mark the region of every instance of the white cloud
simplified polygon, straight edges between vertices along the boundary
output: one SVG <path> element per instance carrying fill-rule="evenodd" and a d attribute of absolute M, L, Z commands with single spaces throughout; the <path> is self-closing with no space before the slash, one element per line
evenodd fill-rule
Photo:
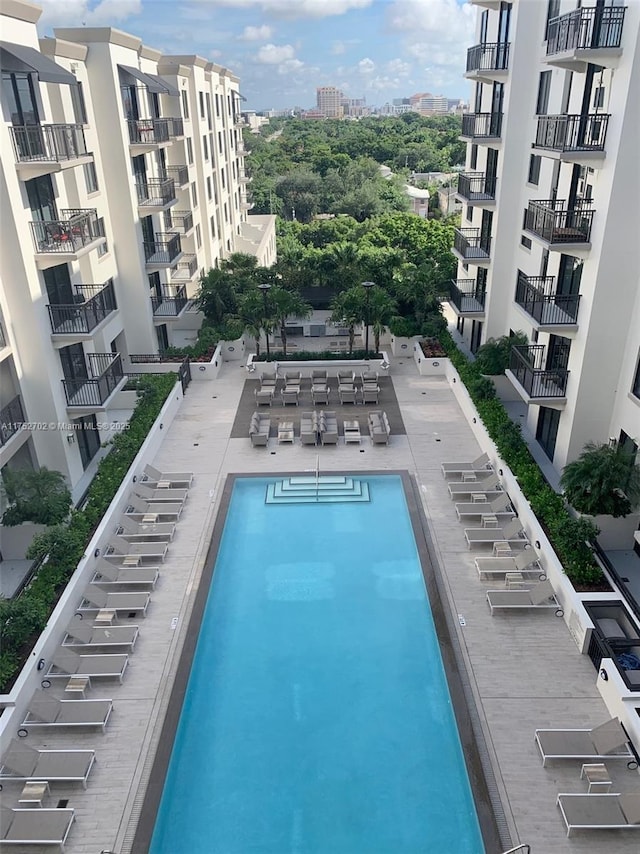
<path fill-rule="evenodd" d="M 360 73 L 364 75 L 369 75 L 373 73 L 376 67 L 374 62 L 369 58 L 364 58 L 358 62 L 357 68 Z"/>
<path fill-rule="evenodd" d="M 405 77 L 409 75 L 411 70 L 411 65 L 403 60 L 396 58 L 386 63 L 385 69 L 390 73 L 401 77 Z"/>
<path fill-rule="evenodd" d="M 259 63 L 273 65 L 278 65 L 287 60 L 293 59 L 295 52 L 293 46 L 289 44 L 278 46 L 270 43 L 261 47 L 258 51 L 255 58 Z"/>
<path fill-rule="evenodd" d="M 261 26 L 246 26 L 240 38 L 246 41 L 255 41 L 266 40 L 272 37 L 273 29 L 267 25 L 263 25 Z"/>
<path fill-rule="evenodd" d="M 293 58 L 286 60 L 278 66 L 278 74 L 285 75 L 293 74 L 302 70 L 305 65 L 301 60 Z"/>
<path fill-rule="evenodd" d="M 248 10 L 257 8 L 265 14 L 271 14 L 278 17 L 291 19 L 300 18 L 322 18 L 344 14 L 353 9 L 361 9 L 369 7 L 374 0 L 192 0 L 192 6 L 200 6 L 205 5 Z"/>
<path fill-rule="evenodd" d="M 139 15 L 142 10 L 142 0 L 101 0 L 96 4 L 91 4 L 89 0 L 39 0 L 44 11 L 38 24 L 40 29 L 57 26 L 101 26 L 119 24 L 133 16 Z"/>
<path fill-rule="evenodd" d="M 346 51 L 346 47 L 344 42 L 338 41 L 334 41 L 332 44 L 331 53 L 334 55 L 343 55 Z"/>

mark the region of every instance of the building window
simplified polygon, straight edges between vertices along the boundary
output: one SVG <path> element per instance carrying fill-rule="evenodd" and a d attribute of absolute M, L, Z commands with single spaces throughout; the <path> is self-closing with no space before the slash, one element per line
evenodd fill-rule
<path fill-rule="evenodd" d="M 78 124 L 87 124 L 87 119 L 85 103 L 82 87 L 82 83 L 78 82 L 75 86 L 69 86 L 75 122 Z"/>
<path fill-rule="evenodd" d="M 16 72 L 2 72 L 2 83 L 3 99 L 8 105 L 11 122 L 14 126 L 29 125 L 35 125 L 39 123 L 37 103 L 31 74 Z"/>
<path fill-rule="evenodd" d="M 223 142 L 222 133 L 220 130 L 218 133 L 218 141 L 219 153 L 222 154 L 223 152 Z"/>
<path fill-rule="evenodd" d="M 216 117 L 219 118 L 220 116 L 220 98 L 219 94 L 215 94 L 215 105 Z"/>
<path fill-rule="evenodd" d="M 206 179 L 207 189 L 207 194 L 208 200 L 212 201 L 212 186 L 211 177 L 208 176 Z"/>
<path fill-rule="evenodd" d="M 182 89 L 181 92 L 181 96 L 182 110 L 184 119 L 189 119 L 189 113 L 188 94 L 187 90 Z"/>
<path fill-rule="evenodd" d="M 536 439 L 547 456 L 552 462 L 554 457 L 558 428 L 561 414 L 560 410 L 543 407 L 540 407 L 536 432 Z"/>
<path fill-rule="evenodd" d="M 549 70 L 540 73 L 537 99 L 536 104 L 536 115 L 543 115 L 547 114 L 551 82 L 551 78 L 552 72 Z"/>
<path fill-rule="evenodd" d="M 74 428 L 74 435 L 78 443 L 82 464 L 85 470 L 98 451 L 101 445 L 97 422 L 95 415 L 90 415 L 73 420 Z"/>
<path fill-rule="evenodd" d="M 224 204 L 224 214 L 225 222 L 229 223 L 229 217 L 228 206 L 226 202 Z"/>
<path fill-rule="evenodd" d="M 520 242 L 522 246 L 530 250 L 532 247 L 532 240 L 527 237 L 523 235 L 522 234 Z"/>
<path fill-rule="evenodd" d="M 202 138 L 203 145 L 204 157 L 205 161 L 208 161 L 209 157 L 208 142 L 207 136 L 205 134 Z"/>
<path fill-rule="evenodd" d="M 467 220 L 471 222 L 473 219 L 473 206 L 471 205 L 467 205 L 465 215 Z"/>
<path fill-rule="evenodd" d="M 96 170 L 94 161 L 92 161 L 83 165 L 83 169 L 87 193 L 90 194 L 97 192 L 99 189 Z"/>
<path fill-rule="evenodd" d="M 199 94 L 200 118 L 204 119 L 205 117 L 205 109 L 204 96 L 204 92 L 200 91 Z"/>
<path fill-rule="evenodd" d="M 197 183 L 193 182 L 191 184 L 191 190 L 192 204 L 195 209 L 198 205 L 198 202 L 196 184 Z"/>
<path fill-rule="evenodd" d="M 548 31 L 549 21 L 555 17 L 559 16 L 560 10 L 560 0 L 548 0 L 547 19 L 545 30 L 545 41 L 548 36 Z"/>
<path fill-rule="evenodd" d="M 605 95 L 605 87 L 597 87 L 594 92 L 593 105 L 593 109 L 601 109 L 604 107 Z"/>
<path fill-rule="evenodd" d="M 216 234 L 215 229 L 215 217 L 211 215 L 210 220 L 210 224 L 211 234 L 212 238 L 215 238 Z"/>
<path fill-rule="evenodd" d="M 208 129 L 211 130 L 212 128 L 212 124 L 211 101 L 210 94 L 208 91 L 206 94 L 206 107 L 207 119 Z"/>
<path fill-rule="evenodd" d="M 104 217 L 100 217 L 97 221 L 97 231 L 100 236 L 106 237 L 104 221 Z M 108 253 L 108 244 L 106 239 L 104 243 L 97 247 L 97 253 L 98 257 L 102 257 Z"/>
<path fill-rule="evenodd" d="M 220 171 L 222 187 L 224 189 L 226 189 L 225 168 L 224 170 L 224 166 Z"/>
<path fill-rule="evenodd" d="M 470 161 L 470 169 L 474 170 L 477 168 L 477 164 L 478 144 L 471 144 Z"/>
<path fill-rule="evenodd" d="M 640 399 L 640 354 L 639 356 L 638 363 L 636 369 L 632 390 L 633 395 Z"/>
<path fill-rule="evenodd" d="M 188 164 L 191 165 L 193 164 L 193 147 L 191 138 L 187 137 L 186 139 L 187 159 Z"/>
<path fill-rule="evenodd" d="M 528 178 L 528 183 L 535 185 L 539 184 L 540 171 L 541 165 L 541 156 L 534 155 L 530 155 Z"/>
<path fill-rule="evenodd" d="M 215 151 L 214 148 L 214 141 L 213 133 L 209 133 L 209 148 L 211 155 L 212 160 L 214 159 L 214 155 Z"/>
<path fill-rule="evenodd" d="M 201 232 L 201 228 L 199 224 L 198 225 L 197 223 L 195 232 L 196 236 L 196 244 L 198 249 L 200 249 L 202 244 Z"/>

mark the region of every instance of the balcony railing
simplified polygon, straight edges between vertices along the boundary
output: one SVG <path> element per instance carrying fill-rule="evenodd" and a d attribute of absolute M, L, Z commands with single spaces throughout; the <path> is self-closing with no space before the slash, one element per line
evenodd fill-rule
<path fill-rule="evenodd" d="M 454 249 L 466 260 L 488 260 L 490 257 L 490 247 L 491 241 L 490 237 L 481 238 L 481 229 L 471 228 L 456 228 L 454 232 Z"/>
<path fill-rule="evenodd" d="M 171 273 L 171 281 L 190 281 L 197 272 L 197 255 L 193 254 L 187 254 L 189 255 L 184 255 L 182 261 L 177 264 L 175 269 Z"/>
<path fill-rule="evenodd" d="M 117 309 L 115 294 L 113 283 L 109 282 L 105 285 L 74 285 L 74 296 L 75 302 L 71 304 L 63 304 L 47 305 L 53 334 L 69 335 L 78 334 L 88 334 L 100 324 L 106 317 Z"/>
<path fill-rule="evenodd" d="M 569 371 L 565 368 L 544 368 L 546 345 L 512 346 L 510 358 L 510 369 L 515 377 L 531 398 L 561 398 L 566 396 L 566 388 Z"/>
<path fill-rule="evenodd" d="M 51 124 L 47 125 L 28 125 L 14 126 L 10 128 L 15 155 L 18 162 L 58 162 L 74 159 L 88 154 L 85 139 L 83 126 L 79 124 Z"/>
<path fill-rule="evenodd" d="M 604 150 L 610 114 L 599 114 L 581 115 L 544 115 L 538 117 L 535 147 L 550 150 L 569 153 L 586 152 L 600 152 Z"/>
<path fill-rule="evenodd" d="M 481 172 L 472 172 L 458 174 L 458 186 L 457 193 L 469 202 L 480 201 L 495 201 L 496 185 L 497 180 L 496 176 L 489 176 Z"/>
<path fill-rule="evenodd" d="M 188 184 L 189 178 L 188 167 L 185 165 L 176 165 L 174 166 L 167 166 L 166 171 L 169 177 L 173 179 L 176 186 L 180 187 Z"/>
<path fill-rule="evenodd" d="M 0 411 L 0 445 L 6 444 L 11 437 L 20 430 L 25 421 L 25 417 L 20 398 L 20 396 L 16 396 L 4 407 Z"/>
<path fill-rule="evenodd" d="M 475 279 L 459 279 L 457 280 L 451 280 L 450 291 L 450 300 L 461 314 L 483 313 L 485 309 L 486 293 L 484 289 L 478 285 Z"/>
<path fill-rule="evenodd" d="M 497 43 L 487 43 L 475 45 L 467 50 L 467 64 L 466 69 L 467 73 L 478 71 L 500 71 L 508 69 L 509 51 L 510 44 L 507 42 L 501 42 Z"/>
<path fill-rule="evenodd" d="M 147 145 L 164 143 L 169 141 L 169 128 L 167 119 L 150 118 L 148 119 L 140 119 L 130 120 L 127 122 L 128 126 L 130 143 L 137 145 Z"/>
<path fill-rule="evenodd" d="M 176 317 L 183 311 L 187 304 L 188 300 L 186 292 L 186 287 L 183 285 L 175 289 L 167 288 L 162 288 L 161 296 L 154 295 L 151 298 L 153 313 L 155 317 Z"/>
<path fill-rule="evenodd" d="M 543 201 L 531 201 L 525 212 L 524 228 L 550 244 L 574 244 L 589 243 L 594 212 L 590 200 L 577 201 L 572 208 L 566 208 L 567 200 L 545 200 Z"/>
<path fill-rule="evenodd" d="M 170 266 L 175 259 L 178 258 L 181 252 L 181 245 L 180 234 L 156 234 L 154 241 L 144 241 L 144 248 L 145 260 L 147 264 L 156 264 Z"/>
<path fill-rule="evenodd" d="M 461 135 L 466 138 L 477 139 L 500 139 L 501 135 L 502 113 L 469 113 L 462 116 L 462 131 Z"/>
<path fill-rule="evenodd" d="M 150 207 L 163 207 L 176 200 L 175 185 L 172 178 L 167 178 L 162 180 L 152 179 L 142 182 L 136 184 L 137 199 L 139 206 Z"/>
<path fill-rule="evenodd" d="M 555 292 L 555 277 L 528 277 L 522 271 L 518 271 L 515 300 L 539 325 L 559 326 L 570 325 L 575 325 L 580 301 L 580 294 L 559 294 Z"/>
<path fill-rule="evenodd" d="M 58 220 L 39 221 L 30 223 L 36 252 L 41 253 L 73 253 L 104 236 L 95 209 L 61 210 L 62 218 Z"/>
<path fill-rule="evenodd" d="M 62 380 L 66 396 L 67 405 L 71 407 L 101 407 L 113 392 L 123 378 L 124 374 L 120 355 L 112 353 L 88 355 L 89 377 L 82 377 Z"/>
<path fill-rule="evenodd" d="M 547 32 L 547 56 L 578 49 L 620 48 L 626 7 L 620 6 L 604 6 L 600 8 L 580 8 L 561 16 L 549 20 Z"/>
<path fill-rule="evenodd" d="M 183 118 L 170 117 L 165 120 L 169 123 L 168 124 L 169 137 L 172 138 L 182 136 L 184 135 L 184 129 Z"/>
<path fill-rule="evenodd" d="M 182 234 L 188 233 L 193 227 L 193 215 L 191 211 L 182 211 L 173 210 L 165 212 L 165 227 L 169 230 L 174 230 Z"/>

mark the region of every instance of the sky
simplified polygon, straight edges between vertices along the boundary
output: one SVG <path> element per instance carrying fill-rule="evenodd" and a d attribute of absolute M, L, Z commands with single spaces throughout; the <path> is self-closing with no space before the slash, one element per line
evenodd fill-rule
<path fill-rule="evenodd" d="M 148 45 L 170 54 L 197 54 L 232 70 L 241 80 L 240 92 L 247 98 L 244 108 L 258 110 L 315 106 L 317 86 L 337 86 L 350 98 L 365 98 L 368 104 L 380 106 L 393 98 L 406 97 L 418 92 L 468 99 L 469 87 L 463 76 L 467 49 L 473 42 L 476 9 L 464 0 L 36 0 L 44 11 L 39 23 L 40 36 L 51 35 L 55 26 L 112 26 L 139 36 Z"/>

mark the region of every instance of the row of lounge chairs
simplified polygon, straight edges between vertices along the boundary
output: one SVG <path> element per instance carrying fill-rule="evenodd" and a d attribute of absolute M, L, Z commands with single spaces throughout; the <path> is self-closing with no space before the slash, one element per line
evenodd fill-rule
<path fill-rule="evenodd" d="M 281 379 L 273 372 L 264 372 L 260 378 L 260 386 L 255 390 L 256 404 L 271 405 L 278 391 L 278 384 L 282 384 L 279 392 L 283 406 L 290 404 L 299 405 L 301 395 L 305 390 L 301 371 L 286 371 Z M 341 404 L 351 403 L 378 404 L 380 391 L 377 371 L 363 371 L 360 376 L 358 385 L 355 371 L 341 370 L 337 372 L 338 388 L 338 396 Z M 327 369 L 313 369 L 308 380 L 308 389 L 314 406 L 321 405 L 328 405 L 330 397 Z"/>
<path fill-rule="evenodd" d="M 18 732 L 20 738 L 12 740 L 0 763 L 0 785 L 46 781 L 49 785 L 79 783 L 85 788 L 96 759 L 95 750 L 79 749 L 54 750 L 32 748 L 22 740 L 32 729 L 49 728 L 95 728 L 104 732 L 113 710 L 113 699 L 84 699 L 84 688 L 91 688 L 91 680 L 106 679 L 122 682 L 141 629 L 137 625 L 116 623 L 120 615 L 145 614 L 159 576 L 159 567 L 138 565 L 138 557 L 163 557 L 174 530 L 193 476 L 189 473 L 162 473 L 148 466 L 129 499 L 129 504 L 119 523 L 119 533 L 112 538 L 106 555 L 98 558 L 94 575 L 84 592 L 75 616 L 68 626 L 61 644 L 53 654 L 42 679 L 42 688 L 35 692 Z M 57 845 L 62 852 L 75 817 L 73 808 L 3 809 L 0 846 Z M 48 689 L 55 682 L 83 678 L 82 699 L 61 699 Z M 112 612 L 106 623 L 95 621 L 104 612 Z M 126 558 L 132 559 L 130 566 L 119 563 Z"/>
<path fill-rule="evenodd" d="M 301 412 L 300 418 L 300 439 L 302 445 L 336 445 L 339 439 L 338 420 L 335 411 L 327 410 Z M 385 411 L 372 410 L 367 417 L 368 431 L 373 444 L 388 444 L 391 431 L 389 420 Z M 256 410 L 252 415 L 249 427 L 249 437 L 254 447 L 267 446 L 271 430 L 272 419 Z M 359 444 L 361 437 L 359 420 L 345 419 L 343 431 L 346 442 L 357 441 Z M 278 424 L 278 442 L 293 441 L 295 436 L 292 422 L 282 418 Z M 159 554 L 162 550 L 158 544 L 154 553 Z"/>

